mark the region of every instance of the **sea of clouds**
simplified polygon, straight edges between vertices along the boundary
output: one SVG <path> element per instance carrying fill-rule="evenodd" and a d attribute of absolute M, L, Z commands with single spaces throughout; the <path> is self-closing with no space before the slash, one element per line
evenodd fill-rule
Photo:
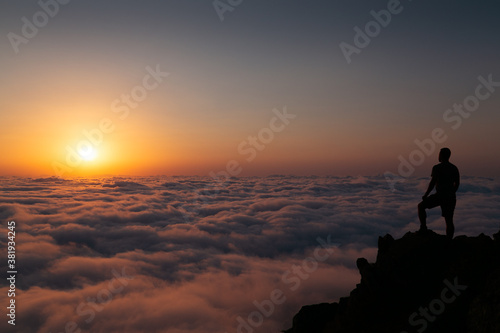
<path fill-rule="evenodd" d="M 72 179 L 0 178 L 0 247 L 5 254 L 8 221 L 16 220 L 17 282 L 16 302 L 17 310 L 15 332 L 153 332 L 186 333 L 278 332 L 291 326 L 292 317 L 302 305 L 336 301 L 350 292 L 360 280 L 355 261 L 360 256 L 375 261 L 378 237 L 389 233 L 396 237 L 418 229 L 416 207 L 430 179 L 410 179 L 398 184 L 393 192 L 384 177 L 311 177 L 271 176 L 263 177 L 233 178 L 209 194 L 202 190 L 213 186 L 214 181 L 207 177 L 155 177 Z M 463 177 L 455 215 L 456 235 L 491 235 L 500 229 L 500 181 L 491 178 Z M 437 207 L 429 213 L 428 227 L 444 235 L 444 222 Z M 7 283 L 4 278 L 0 285 L 0 304 L 7 306 Z M 0 321 L 0 330 L 5 333 L 12 329 L 5 318 Z M 0 261 L 0 271 L 7 272 L 7 259 Z"/>

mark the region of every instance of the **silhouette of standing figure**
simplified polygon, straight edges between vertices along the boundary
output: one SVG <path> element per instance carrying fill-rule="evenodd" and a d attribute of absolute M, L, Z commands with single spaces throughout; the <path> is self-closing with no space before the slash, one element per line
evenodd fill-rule
<path fill-rule="evenodd" d="M 418 206 L 418 214 L 420 222 L 420 231 L 427 231 L 426 220 L 427 215 L 425 210 L 439 206 L 441 207 L 442 215 L 445 219 L 446 225 L 446 236 L 452 239 L 454 234 L 454 230 L 453 217 L 456 204 L 456 191 L 458 190 L 460 183 L 460 177 L 458 168 L 448 161 L 452 153 L 449 148 L 441 148 L 439 155 L 439 160 L 440 164 L 435 165 L 432 170 L 431 179 L 427 190 Z M 429 195 L 435 186 L 436 188 L 436 193 Z"/>

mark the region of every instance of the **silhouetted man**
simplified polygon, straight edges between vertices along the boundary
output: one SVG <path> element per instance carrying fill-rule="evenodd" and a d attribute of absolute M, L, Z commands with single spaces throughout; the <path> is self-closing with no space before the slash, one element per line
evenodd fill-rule
<path fill-rule="evenodd" d="M 431 179 L 427 190 L 418 206 L 418 215 L 421 223 L 420 230 L 423 231 L 427 230 L 426 221 L 427 214 L 425 210 L 439 206 L 441 207 L 442 215 L 445 219 L 446 225 L 446 233 L 449 238 L 453 238 L 454 232 L 453 216 L 456 204 L 456 191 L 458 190 L 460 182 L 460 177 L 458 168 L 448 161 L 451 155 L 450 149 L 446 148 L 441 148 L 439 155 L 439 160 L 440 164 L 435 165 L 432 170 Z M 435 186 L 436 188 L 436 193 L 429 195 Z"/>

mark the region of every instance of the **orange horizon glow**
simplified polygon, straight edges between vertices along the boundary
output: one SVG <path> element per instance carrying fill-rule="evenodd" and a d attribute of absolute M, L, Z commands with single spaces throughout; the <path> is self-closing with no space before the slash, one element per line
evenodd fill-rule
<path fill-rule="evenodd" d="M 466 174 L 489 176 L 498 174 L 499 157 L 488 153 L 495 150 L 496 121 L 489 120 L 496 104 L 484 104 L 457 132 L 441 119 L 444 109 L 435 107 L 437 118 L 425 123 L 408 111 L 410 126 L 394 126 L 390 120 L 399 118 L 396 111 L 406 106 L 407 102 L 403 97 L 379 105 L 361 101 L 356 94 L 347 98 L 336 92 L 320 103 L 306 91 L 282 99 L 283 105 L 256 95 L 239 101 L 237 92 L 219 97 L 215 91 L 203 91 L 215 83 L 208 80 L 202 83 L 186 69 L 181 79 L 179 74 L 164 75 L 155 83 L 151 70 L 168 71 L 160 65 L 136 66 L 133 75 L 100 59 L 90 57 L 77 69 L 61 61 L 49 60 L 42 66 L 33 65 L 25 70 L 10 76 L 9 87 L 5 90 L 3 102 L 7 111 L 3 114 L 2 145 L 3 159 L 0 163 L 0 175 L 15 176 L 41 176 L 86 177 L 108 175 L 194 175 L 205 176 L 225 169 L 228 161 L 237 160 L 242 170 L 240 176 L 264 176 L 272 174 L 315 175 L 374 175 L 397 171 L 400 155 L 406 158 L 416 147 L 414 139 L 425 140 L 435 127 L 443 127 L 449 139 L 443 144 L 452 148 L 452 158 Z M 89 161 L 82 159 L 76 167 L 68 163 L 68 154 L 77 155 L 92 139 L 100 143 L 91 145 L 98 156 Z M 425 157 L 425 163 L 416 168 L 415 176 L 428 176 L 430 168 L 437 163 L 437 152 Z M 272 119 L 277 117 L 273 110 L 285 108 L 297 118 L 287 120 L 286 125 Z M 250 145 L 250 140 L 260 135 L 259 148 Z M 426 101 L 431 105 L 440 99 L 435 96 Z M 252 148 L 256 156 L 249 162 Z M 476 136 L 479 123 L 482 135 Z M 92 136 L 97 129 L 102 134 Z"/>

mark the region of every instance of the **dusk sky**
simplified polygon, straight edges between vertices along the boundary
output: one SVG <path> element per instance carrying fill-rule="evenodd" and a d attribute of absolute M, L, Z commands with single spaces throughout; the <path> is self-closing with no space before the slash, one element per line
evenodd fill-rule
<path fill-rule="evenodd" d="M 20 43 L 12 34 L 23 38 L 23 16 L 31 22 L 42 7 L 35 1 L 2 1 L 0 15 L 2 80 L 0 94 L 2 158 L 0 172 L 4 175 L 55 175 L 53 164 L 56 160 L 66 166 L 67 146 L 74 148 L 85 138 L 81 131 L 97 128 L 102 118 L 112 119 L 114 127 L 95 148 L 96 159 L 82 162 L 63 176 L 111 174 L 139 175 L 166 174 L 204 175 L 224 168 L 228 160 L 237 160 L 243 168 L 241 175 L 294 174 L 371 175 L 397 171 L 400 155 L 407 159 L 416 146 L 413 140 L 431 138 L 432 129 L 442 128 L 448 139 L 440 146 L 449 146 L 453 152 L 453 159 L 468 174 L 497 175 L 500 164 L 498 151 L 499 92 L 495 91 L 479 105 L 471 117 L 444 121 L 444 112 L 474 93 L 481 76 L 500 82 L 499 4 L 495 1 L 401 1 L 399 7 L 395 1 L 244 1 L 230 10 L 216 9 L 212 1 L 179 1 L 73 1 L 63 4 L 45 26 L 44 16 L 38 16 L 39 32 Z M 239 144 L 269 126 L 273 110 L 286 108 L 295 118 L 264 147 L 250 163 L 238 150 Z M 121 120 L 122 112 L 113 112 L 112 103 L 142 83 L 148 68 L 157 67 L 169 75 Z M 368 44 L 349 55 L 349 64 L 340 46 L 342 41 L 355 47 L 355 26 L 364 29 L 374 18 L 370 11 L 388 10 L 388 5 L 393 12 L 385 27 L 372 25 Z M 426 175 L 437 159 L 434 152 L 414 174 Z"/>
<path fill-rule="evenodd" d="M 143 333 L 271 333 L 291 328 L 293 317 L 303 305 L 337 301 L 361 282 L 356 259 L 376 260 L 378 237 L 389 233 L 397 238 L 424 226 L 440 234 L 447 233 L 440 209 L 429 209 L 427 221 L 418 220 L 417 205 L 428 187 L 432 166 L 438 163 L 438 150 L 448 146 L 461 175 L 455 214 L 455 236 L 498 233 L 500 190 L 500 6 L 498 1 L 365 0 L 273 0 L 105 0 L 0 0 L 0 248 L 3 254 L 0 271 L 8 272 L 7 249 L 15 242 L 4 236 L 15 230 L 16 296 L 7 296 L 13 282 L 0 282 L 0 305 L 16 300 L 17 325 L 0 320 L 0 331 L 22 333 Z M 287 299 L 256 323 L 254 314 L 276 289 Z M 294 275 L 300 267 L 313 264 L 307 275 Z M 453 196 L 459 184 L 453 176 Z"/>

